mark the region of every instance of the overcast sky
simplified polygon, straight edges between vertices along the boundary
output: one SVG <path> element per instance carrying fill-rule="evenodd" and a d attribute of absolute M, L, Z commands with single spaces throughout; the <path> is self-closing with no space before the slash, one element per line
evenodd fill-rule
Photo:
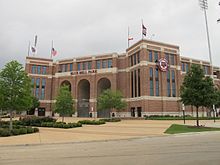
<path fill-rule="evenodd" d="M 34 36 L 38 34 L 38 41 L 37 45 L 38 51 L 38 57 L 50 58 L 51 41 L 54 40 L 54 46 L 59 54 L 53 59 L 71 58 L 89 55 L 116 52 L 123 53 L 127 47 L 127 30 L 129 25 L 131 35 L 134 39 L 131 44 L 136 42 L 141 39 L 141 19 L 143 19 L 144 23 L 148 30 L 147 38 L 180 46 L 180 54 L 187 57 L 196 58 L 203 60 L 209 60 L 206 36 L 204 15 L 199 6 L 198 0 L 0 0 L 0 69 L 5 63 L 15 59 L 24 64 L 28 49 L 28 45 L 29 39 L 34 45 Z M 208 0 L 209 4 L 208 15 L 212 53 L 214 65 L 220 66 L 220 23 L 217 25 L 217 19 L 220 18 L 220 6 L 217 5 L 220 0 Z"/>

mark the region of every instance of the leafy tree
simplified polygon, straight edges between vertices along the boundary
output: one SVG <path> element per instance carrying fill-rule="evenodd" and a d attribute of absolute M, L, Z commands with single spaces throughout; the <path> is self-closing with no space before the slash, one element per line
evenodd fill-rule
<path fill-rule="evenodd" d="M 8 63 L 7 63 L 0 73 L 0 87 L 2 103 L 1 104 L 1 108 L 9 112 L 10 116 L 10 130 L 12 130 L 12 112 L 15 111 L 22 111 L 26 110 L 30 108 L 32 104 L 31 89 L 31 83 L 30 79 L 24 70 L 22 65 L 20 64 L 16 61 L 12 61 Z"/>
<path fill-rule="evenodd" d="M 28 110 L 28 114 L 30 110 L 34 110 L 40 106 L 40 102 L 38 98 L 34 96 L 32 96 L 32 105 L 30 109 Z"/>
<path fill-rule="evenodd" d="M 58 95 L 56 99 L 55 108 L 54 112 L 59 113 L 62 118 L 62 122 L 64 122 L 64 116 L 66 115 L 70 115 L 74 113 L 74 103 L 70 90 L 69 92 L 69 87 L 67 86 L 61 86 L 60 90 L 59 91 Z"/>
<path fill-rule="evenodd" d="M 126 102 L 122 100 L 123 97 L 120 91 L 113 91 L 109 89 L 108 89 L 104 91 L 103 91 L 101 95 L 98 97 L 97 101 L 98 105 L 98 109 L 100 110 L 105 109 L 113 109 L 113 108 L 117 110 L 118 111 L 122 110 L 123 109 L 127 106 Z"/>
<path fill-rule="evenodd" d="M 199 107 L 203 106 L 205 107 L 209 107 L 214 103 L 215 99 L 214 85 L 212 79 L 209 77 L 205 77 L 204 73 L 202 69 L 199 65 L 192 65 L 192 66 L 185 76 L 183 83 L 180 90 L 181 101 L 186 105 L 191 105 L 196 107 L 196 120 L 197 126 L 199 126 L 198 111 Z"/>

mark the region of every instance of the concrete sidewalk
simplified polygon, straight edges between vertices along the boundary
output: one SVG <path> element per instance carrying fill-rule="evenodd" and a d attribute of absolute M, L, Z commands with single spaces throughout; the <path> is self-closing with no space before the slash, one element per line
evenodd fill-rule
<path fill-rule="evenodd" d="M 97 141 L 102 140 L 125 139 L 143 137 L 165 136 L 164 132 L 170 125 L 175 123 L 178 124 L 183 124 L 183 121 L 171 121 L 135 120 L 122 120 L 121 122 L 111 123 L 107 123 L 103 125 L 83 125 L 83 127 L 70 129 L 50 128 L 39 128 L 41 132 L 32 134 L 16 136 L 8 137 L 0 137 L 0 145 L 14 145 L 35 144 L 61 143 L 74 142 Z M 213 126 L 220 127 L 220 121 L 216 121 L 216 124 L 212 121 L 200 121 L 200 125 Z M 79 120 L 84 120 L 81 118 L 65 118 L 65 122 L 76 122 Z M 195 125 L 195 121 L 186 121 L 186 124 L 191 125 Z"/>

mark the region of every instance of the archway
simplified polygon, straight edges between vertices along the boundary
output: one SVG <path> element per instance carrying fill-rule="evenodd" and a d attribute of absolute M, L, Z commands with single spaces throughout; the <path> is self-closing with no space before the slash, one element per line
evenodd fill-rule
<path fill-rule="evenodd" d="M 71 91 L 71 84 L 68 80 L 64 80 L 61 84 L 61 86 L 68 86 L 69 87 L 69 91 Z"/>
<path fill-rule="evenodd" d="M 88 80 L 84 79 L 82 80 L 78 83 L 78 88 L 77 101 L 78 99 L 77 106 L 77 116 L 80 117 L 89 117 L 89 107 L 90 91 L 90 84 Z"/>
<path fill-rule="evenodd" d="M 102 78 L 98 81 L 97 86 L 97 99 L 103 91 L 107 89 L 110 89 L 111 87 L 111 83 L 109 79 L 105 78 Z M 110 116 L 110 109 L 103 109 L 101 110 L 97 110 L 97 117 L 100 118 L 109 118 Z"/>

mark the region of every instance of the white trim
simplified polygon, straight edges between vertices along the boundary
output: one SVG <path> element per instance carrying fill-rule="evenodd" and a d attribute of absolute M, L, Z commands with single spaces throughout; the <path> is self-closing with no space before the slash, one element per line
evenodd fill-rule
<path fill-rule="evenodd" d="M 180 97 L 173 97 L 161 96 L 163 97 L 159 96 L 160 97 L 154 96 L 140 96 L 142 97 L 128 98 L 124 98 L 123 100 L 130 102 L 134 101 L 149 100 L 156 100 L 171 101 L 177 101 L 181 99 Z"/>
<path fill-rule="evenodd" d="M 50 74 L 36 74 L 28 73 L 28 76 L 35 77 L 43 77 L 52 78 L 52 75 Z"/>

